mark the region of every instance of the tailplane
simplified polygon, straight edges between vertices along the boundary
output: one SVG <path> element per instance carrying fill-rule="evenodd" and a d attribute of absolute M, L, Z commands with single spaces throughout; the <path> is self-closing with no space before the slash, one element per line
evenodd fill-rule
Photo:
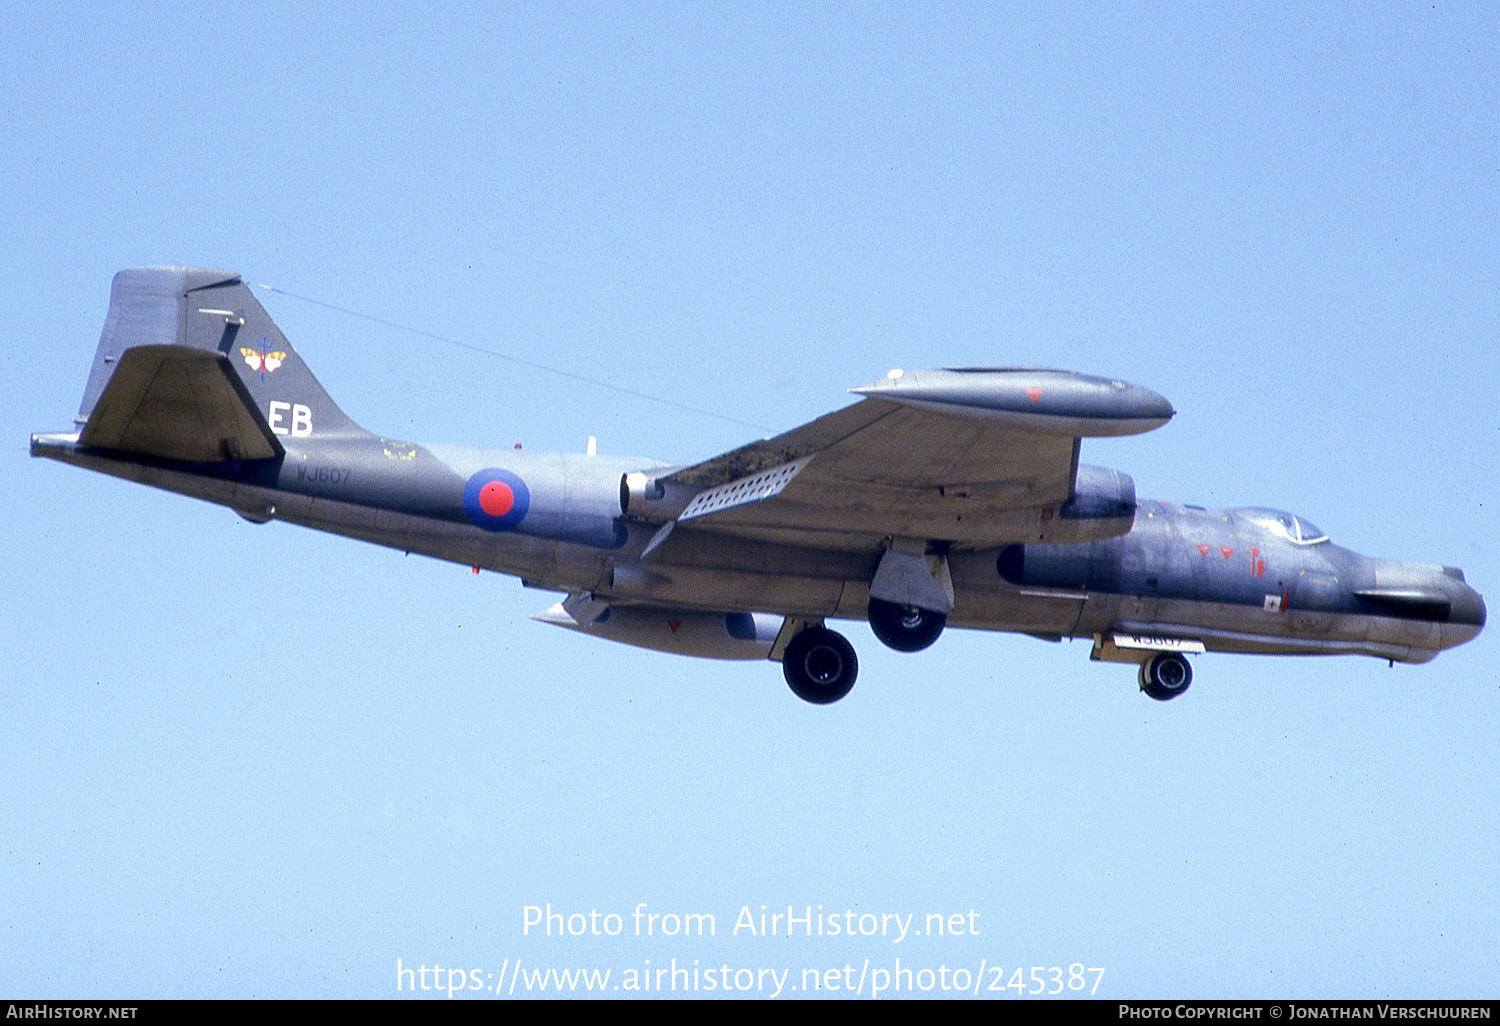
<path fill-rule="evenodd" d="M 76 421 L 80 444 L 158 458 L 200 462 L 275 458 L 285 451 L 282 443 L 315 435 L 365 436 L 334 403 L 242 280 L 232 273 L 194 268 L 158 267 L 123 270 L 114 277 L 109 309 Z"/>

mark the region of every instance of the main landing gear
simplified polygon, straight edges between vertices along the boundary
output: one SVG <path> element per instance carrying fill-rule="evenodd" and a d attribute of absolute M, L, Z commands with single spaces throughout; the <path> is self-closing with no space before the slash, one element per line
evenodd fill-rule
<path fill-rule="evenodd" d="M 806 628 L 795 635 L 787 645 L 782 659 L 784 676 L 793 693 L 807 702 L 821 705 L 833 703 L 847 695 L 854 685 L 858 671 L 858 661 L 853 647 L 842 635 L 820 626 Z"/>
<path fill-rule="evenodd" d="M 815 704 L 830 704 L 844 697 L 853 688 L 858 672 L 858 661 L 853 647 L 845 637 L 820 625 L 803 627 L 787 644 L 782 656 L 783 672 L 789 686 L 798 697 Z M 941 635 L 946 623 L 946 614 L 911 605 L 904 605 L 873 598 L 869 602 L 869 621 L 873 631 L 884 644 L 897 651 L 916 652 L 929 647 Z"/>
<path fill-rule="evenodd" d="M 1154 655 L 1141 663 L 1139 674 L 1140 689 L 1150 697 L 1159 701 L 1166 701 L 1177 697 L 1186 691 L 1191 684 L 1192 674 L 1191 668 L 1186 658 L 1178 652 L 1162 652 Z"/>
<path fill-rule="evenodd" d="M 871 597 L 868 607 L 868 619 L 873 632 L 879 640 L 892 649 L 909 653 L 923 650 L 935 642 L 946 625 L 946 614 L 912 605 L 904 605 Z"/>

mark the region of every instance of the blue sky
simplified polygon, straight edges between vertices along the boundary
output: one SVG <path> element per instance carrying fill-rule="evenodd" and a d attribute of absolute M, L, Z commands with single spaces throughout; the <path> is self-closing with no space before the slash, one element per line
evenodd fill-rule
<path fill-rule="evenodd" d="M 369 429 L 416 440 L 613 452 L 690 462 L 816 417 L 892 367 L 1041 365 L 1125 377 L 1168 396 L 1179 416 L 1157 433 L 1087 442 L 1084 459 L 1131 473 L 1142 497 L 1290 508 L 1367 554 L 1462 566 L 1481 593 L 1500 595 L 1494 343 L 1500 322 L 1500 19 L 1488 4 L 1355 7 L 883 5 L 359 5 L 17 4 L 0 73 L 0 329 L 15 355 L 0 408 L 8 586 L 1 591 L 0 992 L 17 996 L 396 996 L 397 963 L 499 975 L 505 965 L 626 971 L 671 964 L 760 970 L 988 968 L 1100 966 L 1100 997 L 1494 997 L 1499 951 L 1500 661 L 1489 633 L 1428 665 L 1202 656 L 1190 695 L 1162 706 L 1139 695 L 1129 668 L 1087 662 L 1088 645 L 955 631 L 916 657 L 885 651 L 862 624 L 847 624 L 862 670 L 849 699 L 821 710 L 793 699 L 774 665 L 685 661 L 568 634 L 528 620 L 556 598 L 508 580 L 278 524 L 255 527 L 224 510 L 27 457 L 28 434 L 70 426 L 118 268 L 166 262 L 207 266 L 424 332 L 419 335 L 262 289 L 261 299 L 346 411 Z M 882 914 L 976 913 L 977 936 L 770 938 L 731 932 L 742 907 Z M 714 938 L 542 937 L 522 932 L 525 907 L 577 912 L 714 914 Z M 763 426 L 760 430 L 444 344 L 436 334 Z"/>

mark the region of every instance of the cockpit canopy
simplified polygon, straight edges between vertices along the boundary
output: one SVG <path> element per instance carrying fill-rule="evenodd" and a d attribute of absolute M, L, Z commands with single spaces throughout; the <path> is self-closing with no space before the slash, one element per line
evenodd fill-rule
<path fill-rule="evenodd" d="M 1328 541 L 1328 534 L 1307 520 L 1282 511 L 1266 508 L 1250 508 L 1233 511 L 1237 514 L 1265 528 L 1275 534 L 1296 545 L 1312 545 Z"/>

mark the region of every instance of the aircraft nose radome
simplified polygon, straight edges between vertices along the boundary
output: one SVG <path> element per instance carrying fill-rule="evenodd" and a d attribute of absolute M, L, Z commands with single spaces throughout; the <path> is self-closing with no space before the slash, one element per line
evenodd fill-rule
<path fill-rule="evenodd" d="M 1461 575 L 1450 574 L 1450 578 L 1456 577 L 1451 593 L 1451 602 L 1446 623 L 1442 625 L 1443 647 L 1452 647 L 1466 643 L 1476 637 L 1485 626 L 1487 611 L 1482 596 L 1474 589 L 1462 581 Z"/>
<path fill-rule="evenodd" d="M 1459 588 L 1454 598 L 1449 621 L 1475 628 L 1475 634 L 1486 624 L 1486 607 L 1481 595 L 1471 587 L 1464 585 Z"/>

